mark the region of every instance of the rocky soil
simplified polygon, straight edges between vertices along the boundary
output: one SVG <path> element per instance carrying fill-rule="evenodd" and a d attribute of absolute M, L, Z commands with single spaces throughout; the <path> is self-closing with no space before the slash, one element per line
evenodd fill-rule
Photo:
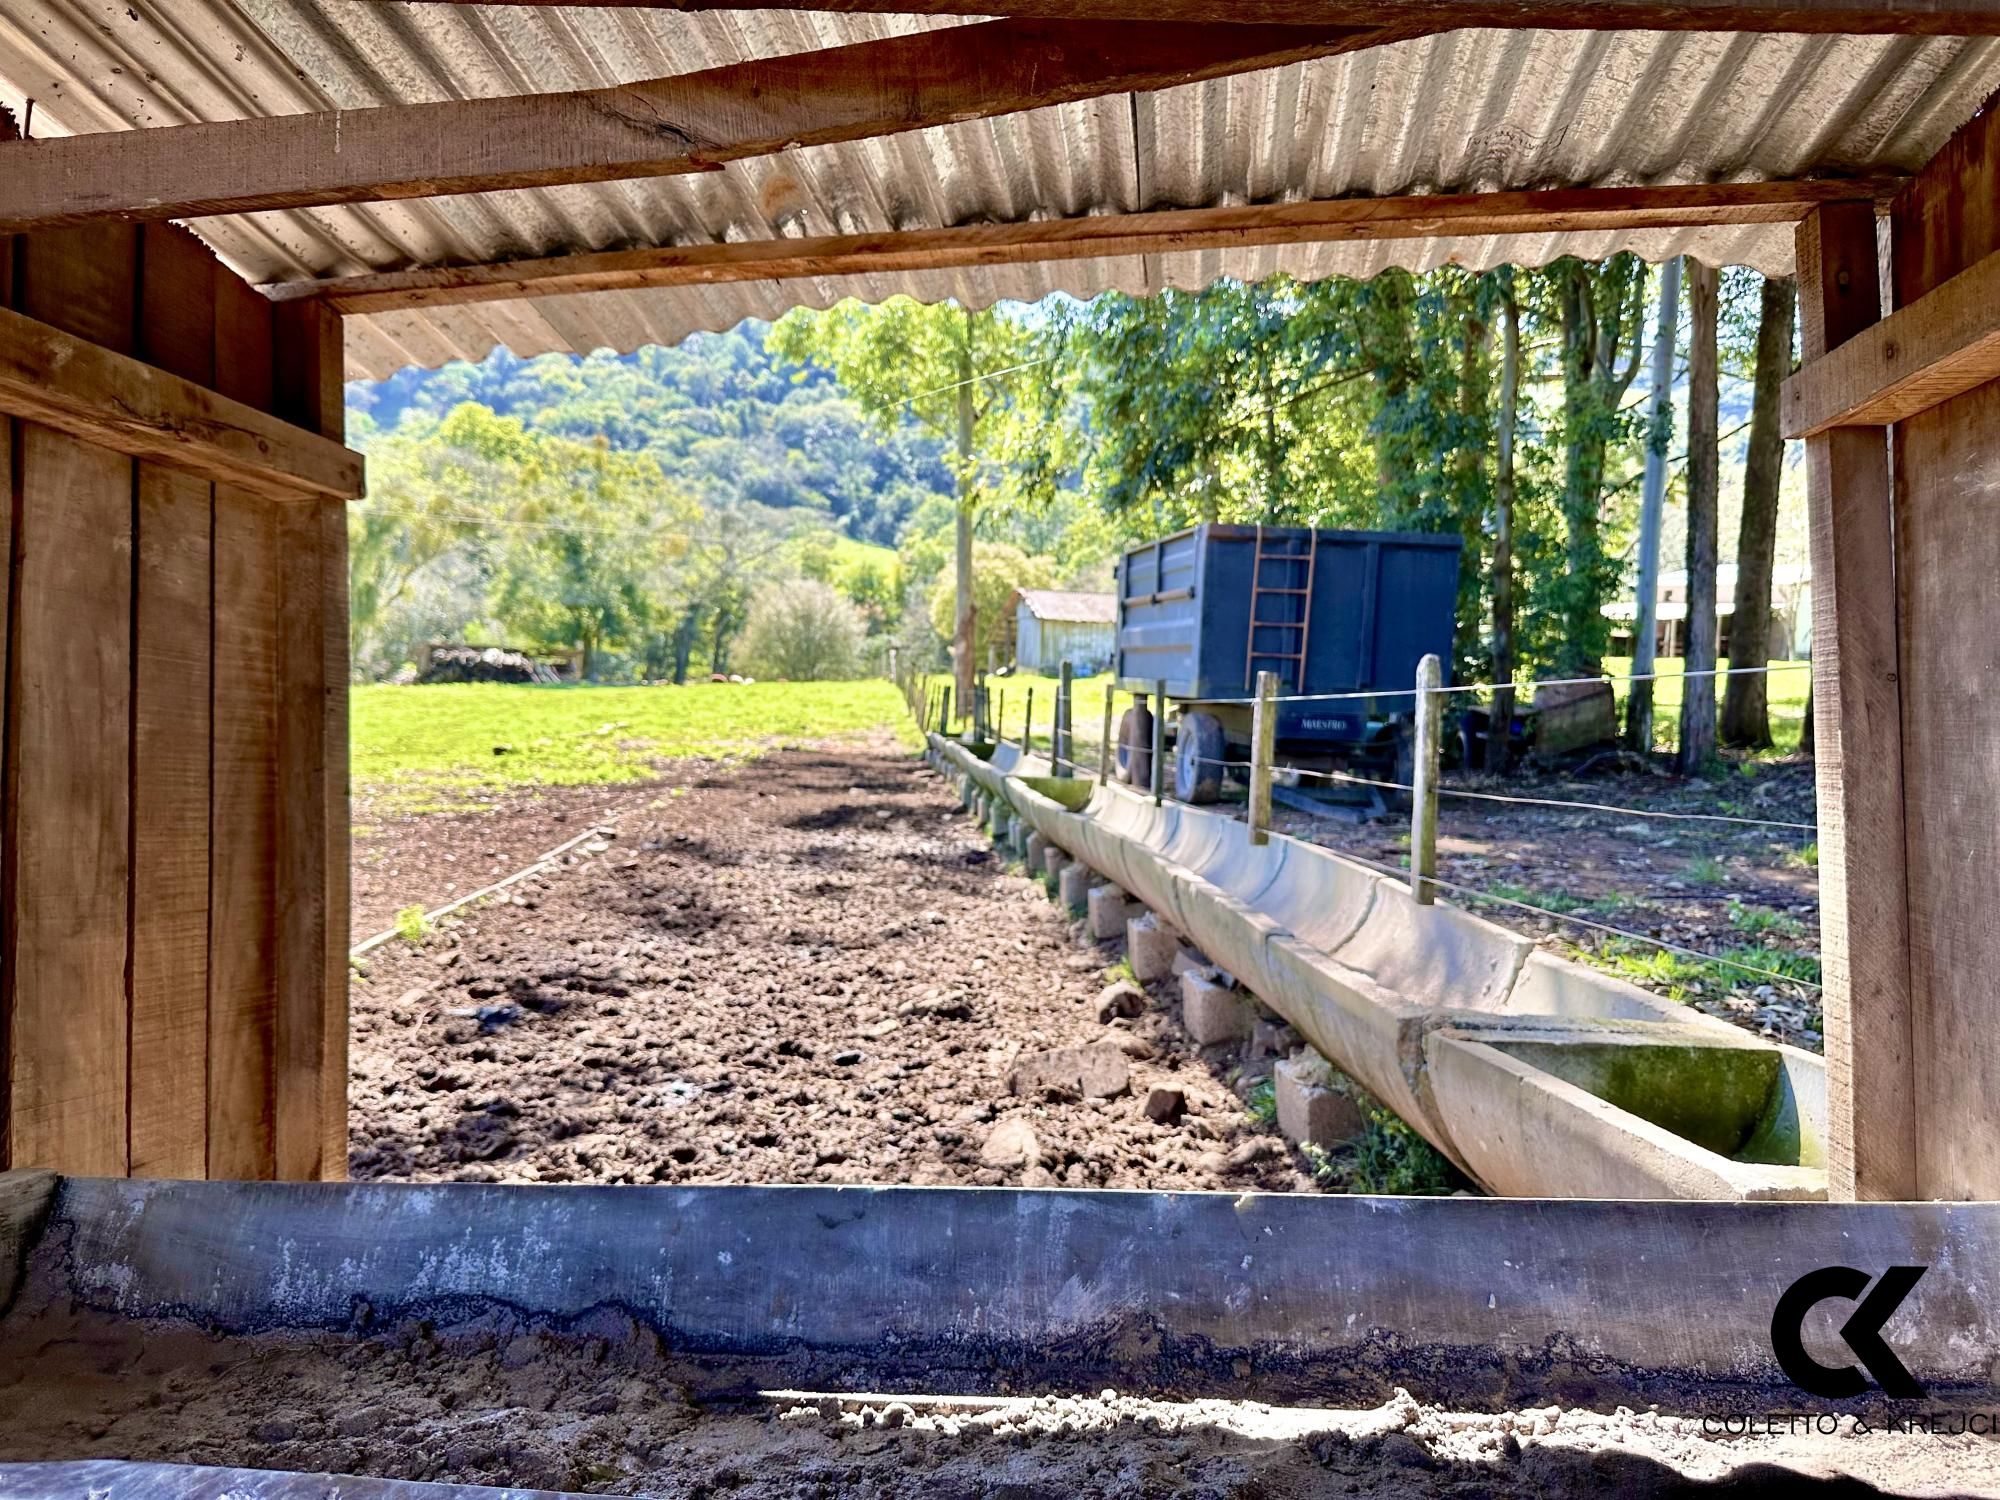
<path fill-rule="evenodd" d="M 638 1183 L 831 1182 L 1233 1189 L 1310 1189 L 1313 1180 L 1236 1092 L 1286 1039 L 1277 1033 L 1248 1069 L 1235 1046 L 1201 1053 L 1178 1026 L 1174 989 L 1104 1005 L 1117 947 L 1090 944 L 1036 882 L 1008 872 L 938 779 L 903 753 L 789 751 L 690 781 L 683 796 L 624 793 L 618 832 L 492 902 L 466 909 L 417 947 L 396 941 L 370 954 L 352 992 L 351 1172 L 356 1178 Z"/>

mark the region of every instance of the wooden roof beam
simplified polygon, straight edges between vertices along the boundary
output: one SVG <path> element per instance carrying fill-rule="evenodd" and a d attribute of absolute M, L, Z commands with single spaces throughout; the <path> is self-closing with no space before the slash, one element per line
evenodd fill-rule
<path fill-rule="evenodd" d="M 1424 33 L 1467 28 L 1824 33 L 1914 35 L 2000 35 L 2000 4 L 1993 0 L 443 0 L 451 4 L 494 3 L 534 7 L 561 5 L 682 10 L 773 10 L 998 16 L 1047 19 L 1235 22 L 1239 23 L 1410 26 Z M 408 0 L 377 0 L 385 4 L 412 3 Z"/>
<path fill-rule="evenodd" d="M 1801 439 L 1845 427 L 1879 427 L 1906 420 L 2000 377 L 2000 253 L 1984 259 L 1803 366 L 1785 382 L 1781 394 L 1784 436 Z"/>
<path fill-rule="evenodd" d="M 1365 47 L 1410 34 L 1376 28 L 1111 23 L 1003 20 L 740 64 L 600 90 L 419 104 L 0 143 L 0 233 L 25 232 L 98 220 L 159 220 L 683 174 L 801 146 L 858 140 L 1112 94 L 1153 90 Z"/>
<path fill-rule="evenodd" d="M 141 361 L 93 344 L 17 312 L 0 308 L 0 413 L 61 431 L 119 452 L 279 500 L 358 498 L 363 491 L 363 459 L 345 447 Z"/>
<path fill-rule="evenodd" d="M 427 268 L 276 285 L 263 289 L 279 301 L 318 299 L 344 314 L 367 314 L 589 292 L 876 274 L 1305 243 L 1795 222 L 1818 203 L 1888 196 L 1894 182 L 1810 181 L 1731 183 L 1335 200 L 1143 213 L 942 229 L 606 251 L 482 265 Z"/>

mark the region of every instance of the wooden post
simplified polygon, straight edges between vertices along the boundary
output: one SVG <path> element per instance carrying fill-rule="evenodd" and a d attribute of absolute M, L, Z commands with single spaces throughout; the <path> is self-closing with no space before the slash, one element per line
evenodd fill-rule
<path fill-rule="evenodd" d="M 948 683 L 941 688 L 940 693 L 937 729 L 940 735 L 948 734 L 951 720 L 952 685 Z"/>
<path fill-rule="evenodd" d="M 1249 837 L 1252 845 L 1267 845 L 1272 815 L 1272 773 L 1274 754 L 1278 674 L 1261 670 L 1258 674 L 1253 724 L 1251 773 L 1248 809 Z"/>
<path fill-rule="evenodd" d="M 899 655 L 898 648 L 892 645 L 888 651 L 889 675 L 892 681 L 901 689 L 904 685 L 900 674 Z M 907 707 L 907 696 L 905 692 L 906 705 Z"/>
<path fill-rule="evenodd" d="M 1105 684 L 1102 730 L 1098 771 L 1099 785 L 1108 785 L 1111 779 L 1113 722 L 1114 714 L 1115 680 Z"/>
<path fill-rule="evenodd" d="M 1438 818 L 1438 782 L 1441 765 L 1442 683 L 1441 661 L 1436 654 L 1426 654 L 1419 663 L 1416 678 L 1414 785 L 1412 794 L 1411 889 L 1417 903 L 1427 905 L 1435 903 L 1436 849 Z"/>
<path fill-rule="evenodd" d="M 994 725 L 994 736 L 996 744 L 1004 740 L 1005 718 L 1005 692 L 1004 687 L 999 692 L 995 701 L 993 721 Z"/>
<path fill-rule="evenodd" d="M 1836 1199 L 1910 1199 L 1920 1196 L 1915 1037 L 1911 999 L 1897 583 L 1888 442 L 1882 428 L 1842 428 L 1805 440 L 1813 575 L 1813 651 L 1827 1082 L 1829 1196 Z M 1808 215 L 1796 233 L 1803 354 L 1809 362 L 1854 337 L 1879 319 L 1876 222 L 1872 204 L 1829 205 Z"/>
<path fill-rule="evenodd" d="M 1071 777 L 1073 756 L 1071 701 L 1073 687 L 1073 668 L 1070 660 L 1064 658 L 1059 665 L 1059 683 L 1056 720 L 1053 745 L 1054 775 L 1060 778 Z"/>
<path fill-rule="evenodd" d="M 989 689 L 985 672 L 980 672 L 976 678 L 973 711 L 973 730 L 975 740 L 984 741 L 987 737 L 990 720 L 989 709 Z"/>
<path fill-rule="evenodd" d="M 1151 790 L 1153 803 L 1157 806 L 1163 803 L 1163 772 L 1165 737 L 1166 697 L 1167 684 L 1163 678 L 1155 682 L 1151 753 Z"/>
<path fill-rule="evenodd" d="M 1032 742 L 1034 691 L 1032 686 L 1027 688 L 1021 745 L 1023 760 L 1031 753 Z"/>

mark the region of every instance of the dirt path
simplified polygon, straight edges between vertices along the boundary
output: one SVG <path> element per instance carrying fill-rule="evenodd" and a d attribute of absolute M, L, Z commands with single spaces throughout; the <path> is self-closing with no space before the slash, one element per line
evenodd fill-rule
<path fill-rule="evenodd" d="M 619 837 L 570 868 L 523 883 L 507 901 L 471 908 L 418 949 L 396 941 L 372 955 L 352 997 L 351 1173 L 357 1178 L 612 1182 L 841 1182 L 1240 1189 L 1311 1188 L 1312 1181 L 1225 1082 L 1236 1056 L 1201 1057 L 1160 996 L 1137 1018 L 1098 1019 L 1110 951 L 1080 944 L 1039 883 L 1007 873 L 937 780 L 906 755 L 886 751 L 784 752 L 700 780 L 626 818 Z M 1112 1049 L 1130 1081 L 1110 1097 L 1014 1097 L 1007 1076 L 1024 1054 L 1076 1045 Z M 1154 1085 L 1181 1089 L 1186 1115 L 1156 1124 L 1144 1108 Z"/>

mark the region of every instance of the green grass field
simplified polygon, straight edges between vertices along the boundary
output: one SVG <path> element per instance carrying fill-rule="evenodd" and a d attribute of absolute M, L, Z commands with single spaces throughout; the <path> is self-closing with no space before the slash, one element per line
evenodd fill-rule
<path fill-rule="evenodd" d="M 884 679 L 835 683 L 698 684 L 679 688 L 503 685 L 357 686 L 352 690 L 352 766 L 357 791 L 396 811 L 429 811 L 477 805 L 484 796 L 523 786 L 635 782 L 658 775 L 661 763 L 690 758 L 746 758 L 768 750 L 890 730 L 912 748 L 919 743 L 895 687 Z"/>

